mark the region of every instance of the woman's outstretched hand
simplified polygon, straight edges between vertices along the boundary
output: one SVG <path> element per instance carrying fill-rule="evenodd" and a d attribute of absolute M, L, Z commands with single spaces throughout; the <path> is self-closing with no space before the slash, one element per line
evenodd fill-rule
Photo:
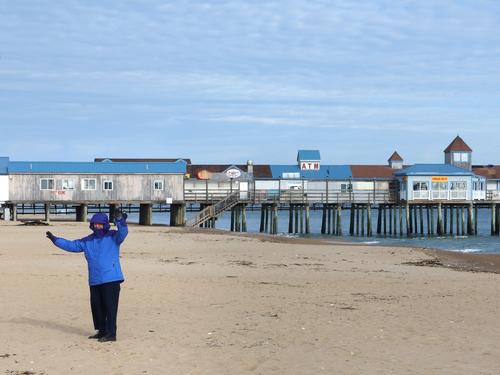
<path fill-rule="evenodd" d="M 56 237 L 49 231 L 46 232 L 46 237 L 50 239 L 53 243 L 55 241 L 57 237 Z"/>
<path fill-rule="evenodd" d="M 114 213 L 115 221 L 122 220 L 122 219 L 126 220 L 128 215 L 120 210 L 121 209 L 115 209 Z"/>

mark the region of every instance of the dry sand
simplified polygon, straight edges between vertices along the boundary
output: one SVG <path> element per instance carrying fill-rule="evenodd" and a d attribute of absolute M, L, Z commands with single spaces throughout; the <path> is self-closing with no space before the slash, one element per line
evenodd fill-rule
<path fill-rule="evenodd" d="M 465 268 L 472 262 L 466 257 L 421 251 L 416 249 L 310 243 L 306 241 L 266 242 L 263 238 L 155 227 L 131 226 L 129 236 L 122 247 L 122 265 L 126 278 L 122 288 L 118 320 L 118 342 L 100 343 L 86 339 L 93 331 L 90 313 L 86 263 L 82 254 L 66 253 L 54 247 L 43 235 L 49 227 L 29 227 L 4 222 L 0 227 L 0 373 L 65 374 L 430 374 L 500 374 L 500 274 L 484 272 L 465 272 L 443 267 L 420 267 L 403 263 L 425 261 L 430 265 Z M 79 223 L 53 223 L 49 230 L 67 238 L 80 238 L 88 233 L 87 225 Z M 494 267 L 498 258 L 472 258 L 481 260 L 478 264 Z"/>

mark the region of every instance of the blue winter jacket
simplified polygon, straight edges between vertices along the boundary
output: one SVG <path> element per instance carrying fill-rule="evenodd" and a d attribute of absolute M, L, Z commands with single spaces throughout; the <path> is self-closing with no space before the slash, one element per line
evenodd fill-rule
<path fill-rule="evenodd" d="M 116 221 L 118 230 L 110 230 L 100 236 L 94 233 L 82 239 L 72 241 L 57 237 L 53 244 L 66 251 L 73 252 L 84 252 L 88 264 L 89 284 L 91 286 L 117 281 L 124 281 L 119 259 L 120 245 L 124 240 L 128 233 L 128 227 L 125 220 L 121 219 Z"/>

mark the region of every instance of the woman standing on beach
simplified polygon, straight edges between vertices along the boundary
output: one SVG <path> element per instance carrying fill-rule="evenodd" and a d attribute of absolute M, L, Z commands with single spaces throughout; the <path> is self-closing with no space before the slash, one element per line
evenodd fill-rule
<path fill-rule="evenodd" d="M 128 234 L 128 227 L 126 221 L 127 215 L 116 209 L 115 216 L 115 222 L 118 230 L 111 230 L 107 215 L 102 213 L 93 214 L 89 226 L 93 233 L 81 239 L 73 241 L 54 236 L 50 231 L 45 234 L 57 247 L 70 252 L 84 252 L 88 265 L 90 292 L 90 301 L 94 326 L 98 332 L 88 339 L 97 339 L 101 342 L 116 341 L 116 325 L 120 288 L 120 283 L 124 281 L 119 258 L 120 246 Z"/>

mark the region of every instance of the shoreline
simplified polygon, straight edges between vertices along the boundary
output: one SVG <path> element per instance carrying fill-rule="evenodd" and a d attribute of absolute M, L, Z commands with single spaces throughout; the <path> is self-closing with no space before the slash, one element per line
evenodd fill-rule
<path fill-rule="evenodd" d="M 418 251 L 432 258 L 420 261 L 408 263 L 408 265 L 418 266 L 447 268 L 458 271 L 467 272 L 476 272 L 500 274 L 500 254 L 482 253 L 468 253 L 457 251 L 453 251 L 436 248 L 412 246 L 398 245 L 380 243 L 368 244 L 359 242 L 336 240 L 329 240 L 322 238 L 312 238 L 295 236 L 279 235 L 272 235 L 263 233 L 233 232 L 223 229 L 180 227 L 171 227 L 165 224 L 153 224 L 150 228 L 169 228 L 169 232 L 174 233 L 188 233 L 231 236 L 236 237 L 257 239 L 263 242 L 283 244 L 311 245 L 336 246 L 334 245 L 363 248 L 367 247 L 382 247 L 394 249 L 404 249 Z M 6 225 L 23 225 L 22 223 L 26 221 L 33 220 L 33 218 L 24 218 Z M 79 223 L 72 220 L 59 219 L 54 219 L 50 221 L 57 223 Z M 143 228 L 138 223 L 128 223 L 132 227 Z"/>
<path fill-rule="evenodd" d="M 408 265 L 447 268 L 458 271 L 469 272 L 480 272 L 500 274 L 500 254 L 468 253 L 432 248 L 409 246 L 402 246 L 386 244 L 370 244 L 358 243 L 347 241 L 331 241 L 323 239 L 279 236 L 256 233 L 236 233 L 222 230 L 199 228 L 190 228 L 185 232 L 194 233 L 201 233 L 227 235 L 239 237 L 256 238 L 262 241 L 274 243 L 280 243 L 322 245 L 337 245 L 362 248 L 369 247 L 379 247 L 395 249 L 404 249 L 418 251 L 434 259 L 408 263 Z"/>

